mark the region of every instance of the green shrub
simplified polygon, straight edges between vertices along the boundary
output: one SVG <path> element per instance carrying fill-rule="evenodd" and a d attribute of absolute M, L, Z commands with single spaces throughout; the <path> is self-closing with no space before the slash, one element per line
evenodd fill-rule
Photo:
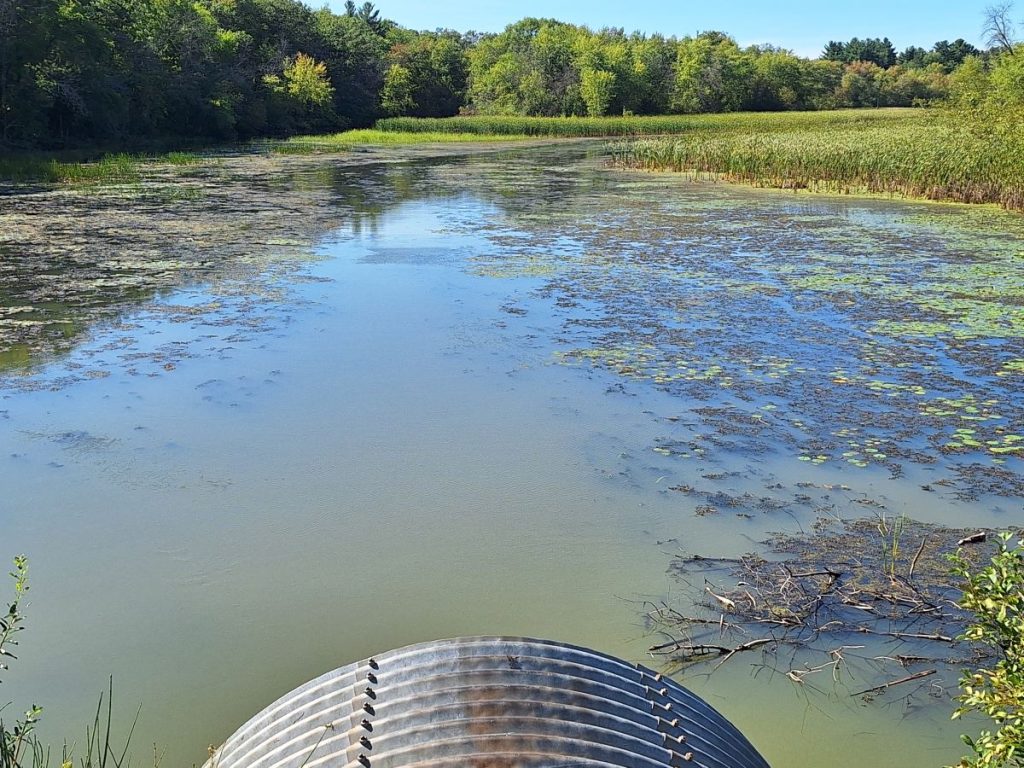
<path fill-rule="evenodd" d="M 34 704 L 22 717 L 17 719 L 10 731 L 0 718 L 0 768 L 19 768 L 23 765 L 39 765 L 42 757 L 41 750 L 33 732 L 42 710 Z M 14 581 L 15 594 L 5 614 L 0 620 L 0 672 L 4 672 L 8 669 L 7 660 L 17 658 L 13 650 L 18 644 L 16 637 L 24 628 L 23 624 L 24 618 L 21 608 L 22 601 L 29 589 L 27 575 L 27 559 L 23 556 L 15 556 L 14 561 L 14 569 L 10 574 Z"/>
<path fill-rule="evenodd" d="M 975 572 L 959 554 L 953 557 L 954 573 L 965 580 L 963 597 L 960 604 L 975 616 L 963 635 L 964 639 L 988 646 L 996 652 L 998 660 L 993 667 L 965 671 L 961 679 L 960 706 L 953 718 L 972 712 L 983 713 L 992 719 L 997 728 L 994 733 L 985 729 L 977 738 L 962 737 L 974 754 L 961 760 L 958 768 L 999 768 L 1003 766 L 1024 766 L 1024 543 L 1018 541 L 1016 547 L 1010 547 L 1011 534 L 1003 534 L 1000 549 L 988 565 Z"/>

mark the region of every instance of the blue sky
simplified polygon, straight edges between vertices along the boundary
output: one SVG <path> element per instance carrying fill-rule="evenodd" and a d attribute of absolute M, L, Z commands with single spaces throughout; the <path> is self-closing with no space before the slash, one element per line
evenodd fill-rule
<path fill-rule="evenodd" d="M 550 17 L 595 28 L 609 26 L 681 36 L 712 28 L 728 32 L 741 44 L 774 43 L 805 56 L 816 56 L 831 39 L 847 40 L 852 37 L 889 37 L 899 51 L 912 44 L 928 48 L 937 40 L 963 38 L 980 47 L 984 8 L 995 0 L 858 0 L 849 3 L 826 0 L 679 0 L 667 2 L 628 3 L 621 0 L 521 0 L 515 3 L 502 0 L 381 0 L 375 4 L 385 16 L 413 29 L 451 28 L 463 31 L 495 32 L 526 16 Z M 338 11 L 343 7 L 343 0 L 329 0 L 329 6 Z M 1024 3 L 1015 16 L 1024 18 Z"/>

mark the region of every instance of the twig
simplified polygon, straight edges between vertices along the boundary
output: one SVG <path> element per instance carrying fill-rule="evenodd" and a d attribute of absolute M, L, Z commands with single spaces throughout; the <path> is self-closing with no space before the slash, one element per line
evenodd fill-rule
<path fill-rule="evenodd" d="M 858 627 L 854 631 L 865 634 L 872 634 L 900 639 L 912 639 L 929 640 L 939 642 L 952 643 L 956 640 L 952 637 L 936 633 L 935 634 L 895 632 L 881 632 L 864 627 Z"/>
<path fill-rule="evenodd" d="M 705 591 L 719 602 L 724 607 L 728 610 L 732 610 L 736 608 L 736 605 L 734 601 L 728 598 L 716 594 L 711 590 L 709 586 L 705 586 Z"/>
<path fill-rule="evenodd" d="M 305 768 L 328 733 L 335 730 L 335 726 L 333 722 L 331 723 L 323 724 L 323 732 L 306 757 L 299 767 L 300 768 Z"/>
<path fill-rule="evenodd" d="M 672 650 L 685 652 L 689 656 L 700 656 L 713 655 L 724 656 L 726 660 L 737 653 L 755 648 L 766 643 L 774 642 L 775 638 L 758 638 L 734 647 L 703 643 L 693 644 L 680 641 L 653 646 L 647 650 L 652 653 L 671 647 Z"/>
<path fill-rule="evenodd" d="M 857 693 L 851 694 L 851 696 L 860 696 L 868 693 L 879 692 L 898 685 L 926 677 L 936 673 L 936 668 L 919 672 L 866 689 Z"/>
<path fill-rule="evenodd" d="M 919 559 L 924 550 L 926 544 L 928 540 L 928 534 L 926 533 L 923 538 L 921 544 L 912 560 L 908 573 L 907 580 L 911 579 Z"/>
<path fill-rule="evenodd" d="M 984 542 L 987 537 L 987 532 L 979 532 L 962 538 L 957 542 L 957 546 L 962 546 L 966 544 L 971 544 Z"/>
<path fill-rule="evenodd" d="M 761 645 L 768 643 L 773 642 L 775 638 L 759 638 L 745 643 L 730 650 L 725 655 L 721 662 L 724 664 L 730 658 L 737 653 L 755 648 Z"/>

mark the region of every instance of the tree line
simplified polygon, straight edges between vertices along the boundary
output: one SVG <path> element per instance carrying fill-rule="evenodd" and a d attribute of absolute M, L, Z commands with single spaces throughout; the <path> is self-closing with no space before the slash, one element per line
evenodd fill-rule
<path fill-rule="evenodd" d="M 544 115 L 656 114 L 916 105 L 947 99 L 985 100 L 996 89 L 1024 101 L 1024 55 L 1012 38 L 995 36 L 990 50 L 980 50 L 961 39 L 897 52 L 888 38 L 828 42 L 820 58 L 808 59 L 774 46 L 741 47 L 724 32 L 708 32 L 681 38 L 589 28 L 549 19 L 525 18 L 497 34 L 409 30 L 383 18 L 373 4 L 348 2 L 342 11 L 314 10 L 298 0 L 0 0 L 0 146 L 6 149 L 126 144 L 171 138 L 224 141 L 367 126 L 383 115 L 446 116 L 458 113 Z"/>

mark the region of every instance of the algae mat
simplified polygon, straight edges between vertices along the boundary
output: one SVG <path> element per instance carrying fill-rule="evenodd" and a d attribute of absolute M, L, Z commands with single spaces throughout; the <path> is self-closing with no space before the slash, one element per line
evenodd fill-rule
<path fill-rule="evenodd" d="M 841 465 L 849 469 L 882 468 L 896 479 L 916 465 L 938 470 L 935 482 L 968 500 L 990 493 L 1017 500 L 1024 490 L 1019 459 L 1024 456 L 1024 227 L 1020 217 L 991 209 L 766 193 L 657 176 L 601 174 L 576 195 L 553 166 L 546 200 L 535 206 L 522 202 L 507 206 L 518 231 L 510 237 L 501 223 L 488 226 L 501 250 L 474 260 L 479 274 L 543 276 L 545 293 L 568 311 L 555 358 L 564 363 L 606 370 L 627 381 L 643 383 L 673 395 L 679 406 L 654 453 L 680 460 L 775 453 L 814 465 Z M 536 168 L 532 174 L 502 172 L 507 196 L 536 184 Z"/>

